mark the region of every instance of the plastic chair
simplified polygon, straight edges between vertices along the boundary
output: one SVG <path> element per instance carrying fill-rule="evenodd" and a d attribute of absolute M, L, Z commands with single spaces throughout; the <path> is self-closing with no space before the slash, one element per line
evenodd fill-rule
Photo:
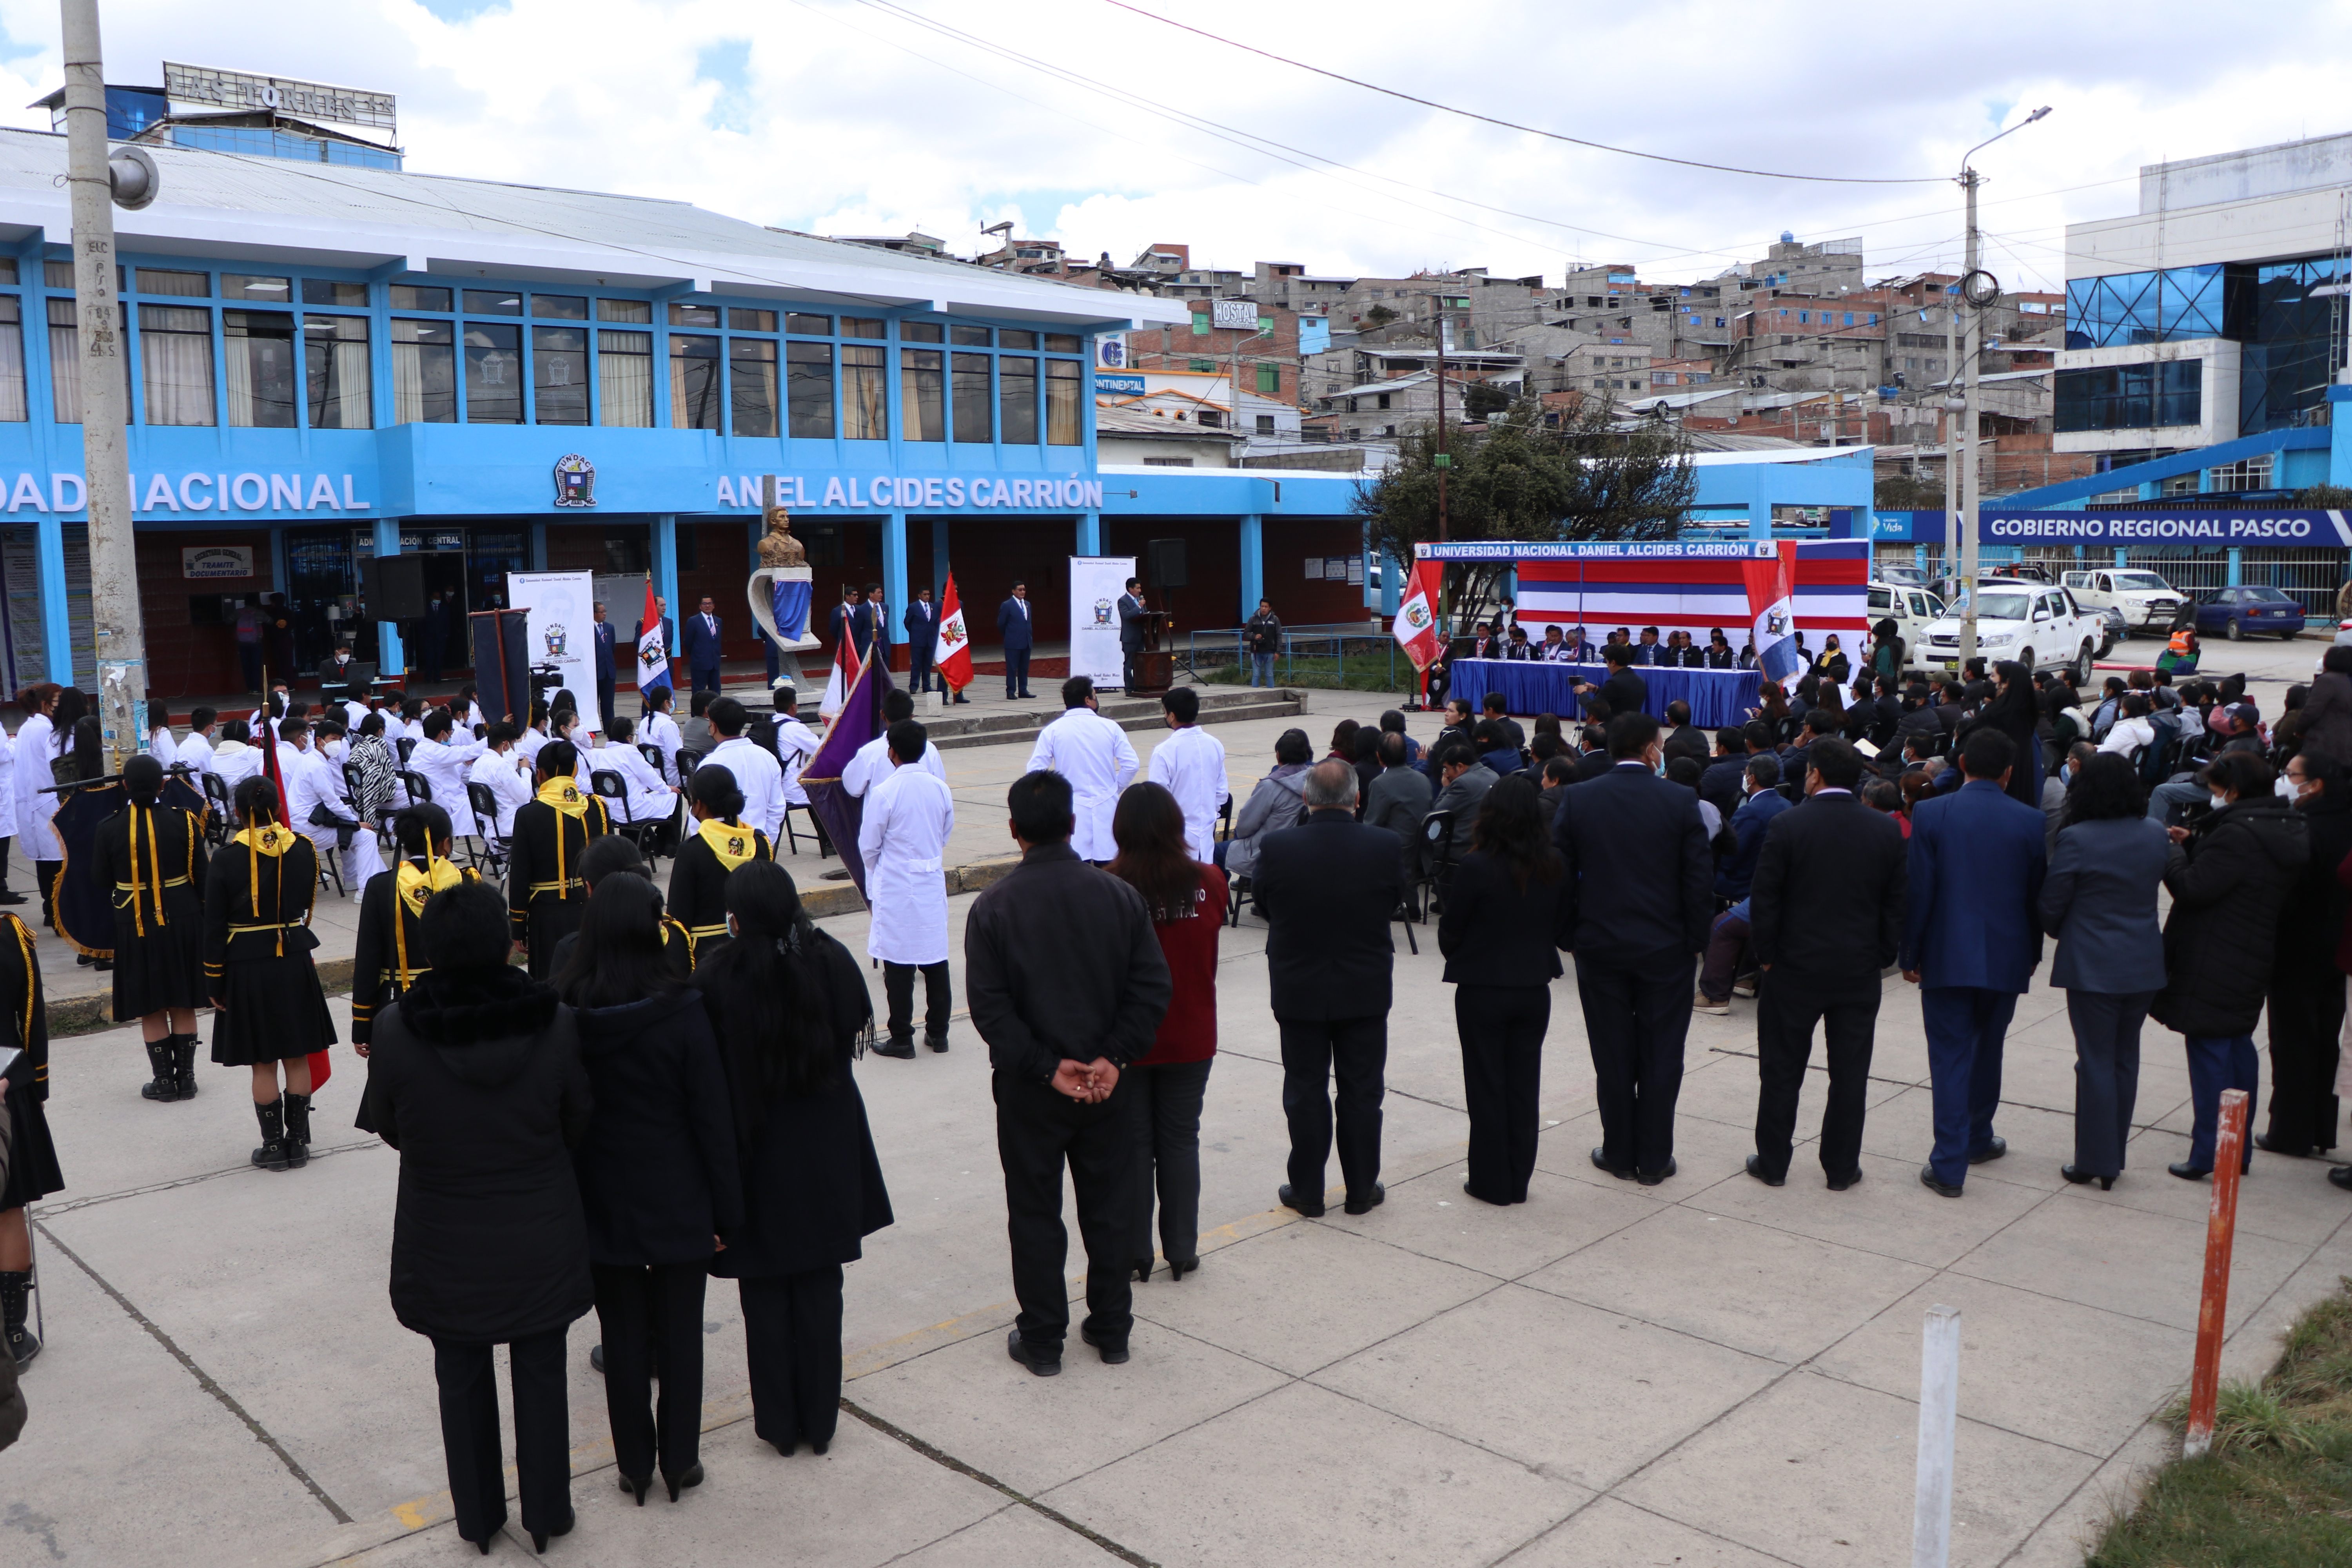
<path fill-rule="evenodd" d="M 498 836 L 496 829 L 499 804 L 497 796 L 487 784 L 468 779 L 465 785 L 469 807 L 476 820 L 476 839 L 481 847 L 472 852 L 478 869 L 486 859 L 493 873 L 502 877 L 510 847 L 509 840 Z"/>
<path fill-rule="evenodd" d="M 208 844 L 216 847 L 226 844 L 234 823 L 233 798 L 225 782 L 215 773 L 205 772 L 198 775 L 210 809 L 206 813 L 205 834 Z"/>
<path fill-rule="evenodd" d="M 607 809 L 614 819 L 614 830 L 631 840 L 644 856 L 646 852 L 646 837 L 656 824 L 637 821 L 629 814 L 626 782 L 617 771 L 607 769 L 593 769 L 590 773 L 591 792 L 608 804 Z"/>
<path fill-rule="evenodd" d="M 1434 811 L 1425 816 L 1421 828 L 1424 854 L 1421 870 L 1414 879 L 1412 891 L 1415 916 L 1426 923 L 1428 911 L 1440 906 L 1453 869 L 1455 813 L 1449 811 Z M 1424 888 L 1430 895 L 1425 901 L 1420 895 Z"/>
<path fill-rule="evenodd" d="M 415 737 L 404 736 L 396 742 L 398 760 L 404 767 L 407 764 L 418 742 Z"/>

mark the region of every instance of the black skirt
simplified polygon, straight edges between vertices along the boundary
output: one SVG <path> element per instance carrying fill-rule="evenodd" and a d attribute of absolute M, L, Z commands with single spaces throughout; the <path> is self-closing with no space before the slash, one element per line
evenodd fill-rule
<path fill-rule="evenodd" d="M 528 937 L 528 973 L 533 980 L 547 980 L 554 972 L 555 951 L 563 939 L 578 931 L 584 918 L 587 898 L 575 890 L 575 896 L 562 900 L 552 893 L 536 894 L 529 904 Z"/>
<path fill-rule="evenodd" d="M 12 1082 L 5 1103 L 11 1135 L 5 1184 L 0 1182 L 0 1211 L 19 1208 L 65 1188 L 46 1118 L 45 1108 L 31 1093 L 19 1091 L 19 1087 Z"/>
<path fill-rule="evenodd" d="M 248 1066 L 310 1055 L 330 1048 L 338 1039 L 313 962 L 308 951 L 279 957 L 229 962 L 225 971 L 226 1010 L 215 1014 L 210 1060 L 222 1066 Z"/>
<path fill-rule="evenodd" d="M 115 1020 L 123 1022 L 174 1008 L 198 1009 L 208 1005 L 203 976 L 203 904 L 193 889 L 183 887 L 165 889 L 163 922 L 159 923 L 152 903 L 143 910 L 144 935 L 138 931 L 141 923 L 127 908 L 116 910 L 112 1000 Z"/>

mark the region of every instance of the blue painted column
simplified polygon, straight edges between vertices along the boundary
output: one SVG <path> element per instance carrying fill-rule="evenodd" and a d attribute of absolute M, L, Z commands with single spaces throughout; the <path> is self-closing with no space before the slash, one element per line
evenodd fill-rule
<path fill-rule="evenodd" d="M 675 514 L 659 514 L 654 518 L 649 531 L 656 593 L 666 605 L 665 616 L 674 626 L 685 611 L 678 600 L 677 537 L 677 519 Z M 672 647 L 667 651 L 674 664 L 678 656 L 678 650 Z"/>
<path fill-rule="evenodd" d="M 1244 624 L 1255 613 L 1260 599 L 1265 596 L 1263 557 L 1264 517 L 1260 514 L 1246 514 L 1238 519 L 1241 604 L 1239 607 L 1239 622 Z"/>
<path fill-rule="evenodd" d="M 47 680 L 60 685 L 75 684 L 62 519 L 46 510 L 37 517 L 36 531 L 37 558 L 41 604 L 41 620 Z"/>
<path fill-rule="evenodd" d="M 2226 585 L 2235 586 L 2242 584 L 2242 550 L 2233 546 L 2227 551 L 2227 570 Z"/>
<path fill-rule="evenodd" d="M 1771 537 L 1772 517 L 1772 504 L 1769 498 L 1759 496 L 1751 499 L 1748 504 L 1748 535 L 1752 540 L 1768 540 Z"/>
<path fill-rule="evenodd" d="M 380 620 L 377 624 L 379 676 L 384 679 L 395 679 L 405 672 L 405 654 L 395 622 Z M 379 516 L 372 520 L 374 540 L 374 557 L 380 562 L 401 553 L 401 519 Z"/>
<path fill-rule="evenodd" d="M 929 579 L 933 591 L 935 604 L 943 603 L 946 575 L 952 567 L 950 553 L 950 520 L 944 516 L 932 521 L 932 555 Z"/>
<path fill-rule="evenodd" d="M 2128 552 L 2126 548 L 2119 546 L 2113 550 L 2113 565 L 2117 568 L 2123 568 L 2128 565 Z"/>
<path fill-rule="evenodd" d="M 885 629 L 887 641 L 894 646 L 908 641 L 902 619 L 905 605 L 909 598 L 908 579 L 907 514 L 895 509 L 885 515 L 882 527 L 883 558 L 882 581 L 889 624 Z"/>
<path fill-rule="evenodd" d="M 1083 556 L 1095 556 L 1102 553 L 1102 539 L 1101 520 L 1099 512 L 1089 511 L 1079 514 L 1076 522 L 1074 553 Z"/>

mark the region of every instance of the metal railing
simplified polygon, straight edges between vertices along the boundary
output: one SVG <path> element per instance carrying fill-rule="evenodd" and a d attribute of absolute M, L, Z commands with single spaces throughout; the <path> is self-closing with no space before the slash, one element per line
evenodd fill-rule
<path fill-rule="evenodd" d="M 1322 626 L 1284 627 L 1273 671 L 1280 683 L 1339 688 L 1351 679 L 1368 683 L 1360 689 L 1406 692 L 1419 683 L 1410 660 L 1401 657 L 1395 639 L 1376 623 L 1349 623 Z M 1246 684 L 1250 677 L 1249 657 L 1244 650 L 1246 627 L 1192 630 L 1175 663 L 1199 683 L 1229 670 L 1234 683 Z"/>

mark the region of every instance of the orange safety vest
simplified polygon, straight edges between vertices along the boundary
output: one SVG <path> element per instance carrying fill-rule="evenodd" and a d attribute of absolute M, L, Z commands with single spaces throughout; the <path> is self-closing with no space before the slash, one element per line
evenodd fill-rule
<path fill-rule="evenodd" d="M 2185 657 L 2192 652 L 2193 627 L 2184 626 L 2171 633 L 2168 651 L 2175 657 Z"/>

